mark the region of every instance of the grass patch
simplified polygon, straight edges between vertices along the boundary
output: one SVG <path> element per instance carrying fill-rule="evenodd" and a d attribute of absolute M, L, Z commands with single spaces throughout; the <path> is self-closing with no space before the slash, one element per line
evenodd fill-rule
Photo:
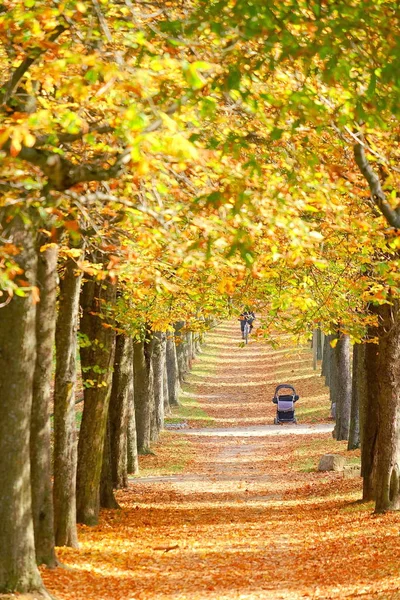
<path fill-rule="evenodd" d="M 316 471 L 320 459 L 323 454 L 336 454 L 346 457 L 346 465 L 360 465 L 360 450 L 347 451 L 347 441 L 337 441 L 330 437 L 324 436 L 325 437 L 313 438 L 304 440 L 301 447 L 297 448 L 294 453 L 294 463 L 296 470 L 303 472 L 309 472 Z"/>
<path fill-rule="evenodd" d="M 139 456 L 139 477 L 170 475 L 181 473 L 193 459 L 195 455 L 193 444 L 181 435 L 174 432 L 163 431 L 160 436 L 159 441 L 152 445 L 152 452 L 155 454 Z"/>
<path fill-rule="evenodd" d="M 194 398 L 190 396 L 181 396 L 179 399 L 180 404 L 176 407 L 172 407 L 172 415 L 167 417 L 164 422 L 172 424 L 184 421 L 197 426 L 201 423 L 205 423 L 209 426 L 216 422 L 214 419 L 208 416 L 206 412 L 201 407 L 198 401 Z"/>
<path fill-rule="evenodd" d="M 363 502 L 365 501 L 357 501 L 349 504 L 340 508 L 340 512 L 351 513 L 366 512 L 373 513 L 375 506 L 375 502 L 373 501 Z"/>
<path fill-rule="evenodd" d="M 295 415 L 299 422 L 303 421 L 309 423 L 315 423 L 324 422 L 330 418 L 330 408 L 325 406 L 321 407 L 308 407 L 299 405 L 298 407 L 296 404 L 295 411 Z"/>

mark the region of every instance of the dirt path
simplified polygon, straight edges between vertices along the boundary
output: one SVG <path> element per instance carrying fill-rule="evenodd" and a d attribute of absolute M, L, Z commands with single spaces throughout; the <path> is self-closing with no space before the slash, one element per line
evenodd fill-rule
<path fill-rule="evenodd" d="M 345 479 L 337 473 L 319 473 L 314 470 L 319 456 L 328 450 L 345 453 L 345 445 L 332 441 L 330 424 L 319 424 L 330 412 L 321 378 L 311 370 L 310 351 L 272 350 L 256 342 L 245 348 L 238 347 L 236 323 L 221 327 L 208 337 L 208 342 L 185 389 L 187 397 L 196 397 L 204 410 L 213 418 L 212 427 L 200 428 L 197 421 L 188 419 L 189 428 L 165 433 L 157 451 L 158 457 L 146 457 L 142 464 L 153 464 L 166 452 L 176 452 L 176 461 L 187 446 L 196 452 L 184 473 L 135 478 L 129 490 L 118 493 L 123 511 L 104 511 L 101 525 L 96 528 L 80 528 L 80 551 L 65 549 L 60 551 L 61 558 L 72 567 L 72 571 L 44 572 L 48 587 L 60 599 L 95 600 L 274 600 L 310 598 L 400 599 L 398 567 L 400 558 L 398 518 L 372 517 L 371 506 L 361 508 L 353 502 L 360 497 L 360 479 Z M 272 426 L 275 408 L 271 401 L 275 385 L 286 381 L 295 385 L 300 396 L 297 428 Z"/>

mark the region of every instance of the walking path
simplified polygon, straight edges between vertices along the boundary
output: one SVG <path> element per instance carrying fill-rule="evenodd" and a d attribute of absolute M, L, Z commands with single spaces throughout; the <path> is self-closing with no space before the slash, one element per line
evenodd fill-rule
<path fill-rule="evenodd" d="M 317 473 L 315 467 L 320 456 L 329 450 L 347 455 L 344 443 L 335 442 L 331 435 L 332 423 L 328 422 L 329 404 L 321 377 L 313 371 L 310 350 L 271 349 L 253 340 L 245 349 L 239 345 L 238 327 L 236 323 L 222 326 L 208 336 L 207 344 L 186 384 L 183 401 L 196 399 L 213 422 L 206 421 L 201 414 L 186 419 L 187 428 L 166 432 L 156 450 L 157 456 L 142 457 L 141 466 L 181 460 L 189 451 L 193 457 L 183 473 L 134 477 L 129 490 L 118 492 L 123 511 L 105 511 L 100 527 L 80 529 L 81 550 L 61 550 L 61 560 L 75 566 L 72 571 L 44 574 L 49 588 L 60 600 L 280 600 L 351 598 L 400 600 L 398 568 L 400 558 L 399 525 L 397 517 L 373 517 L 371 505 L 361 507 L 353 502 L 360 498 L 360 479 L 345 479 L 339 473 Z M 296 411 L 298 426 L 273 426 L 276 409 L 271 401 L 276 384 L 284 382 L 295 384 L 300 397 Z"/>

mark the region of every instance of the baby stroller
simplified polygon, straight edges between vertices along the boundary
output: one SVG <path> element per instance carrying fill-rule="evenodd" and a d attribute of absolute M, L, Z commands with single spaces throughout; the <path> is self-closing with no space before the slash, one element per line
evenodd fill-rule
<path fill-rule="evenodd" d="M 277 414 L 274 420 L 274 424 L 284 423 L 297 423 L 295 416 L 295 409 L 294 404 L 299 398 L 293 386 L 289 384 L 281 384 L 276 387 L 272 402 L 277 405 Z M 287 390 L 285 394 L 278 394 L 281 389 Z M 287 393 L 289 389 L 294 393 Z"/>

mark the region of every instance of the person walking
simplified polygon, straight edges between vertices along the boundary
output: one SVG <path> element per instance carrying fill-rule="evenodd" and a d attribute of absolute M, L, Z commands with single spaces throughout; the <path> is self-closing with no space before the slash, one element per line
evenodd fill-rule
<path fill-rule="evenodd" d="M 245 336 L 244 334 L 245 324 L 245 322 L 249 323 L 250 329 L 250 333 L 254 325 L 253 324 L 254 320 L 256 319 L 255 314 L 251 309 L 247 308 L 245 308 L 242 313 L 241 313 L 239 318 L 242 337 L 243 340 Z"/>

